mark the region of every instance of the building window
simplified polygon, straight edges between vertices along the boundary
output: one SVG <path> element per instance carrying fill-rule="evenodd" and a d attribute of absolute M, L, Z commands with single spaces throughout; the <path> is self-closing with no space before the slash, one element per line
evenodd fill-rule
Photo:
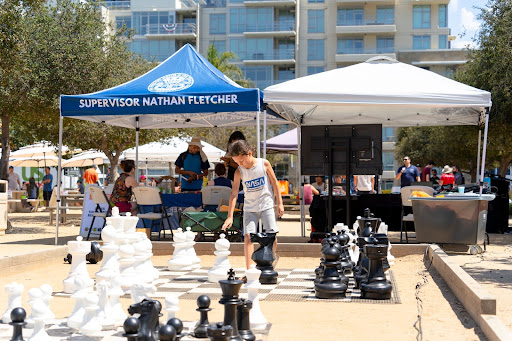
<path fill-rule="evenodd" d="M 210 14 L 210 23 L 209 21 L 210 34 L 226 34 L 226 14 Z"/>
<path fill-rule="evenodd" d="M 384 151 L 382 152 L 383 170 L 386 171 L 393 171 L 394 169 L 394 152 L 390 151 Z"/>
<path fill-rule="evenodd" d="M 174 20 L 175 18 L 173 13 L 168 11 L 156 12 L 132 12 L 132 25 L 136 35 L 158 34 L 165 30 L 165 25 L 174 24 Z"/>
<path fill-rule="evenodd" d="M 382 130 L 382 141 L 385 142 L 395 142 L 395 128 L 391 127 L 383 127 Z"/>
<path fill-rule="evenodd" d="M 294 79 L 295 77 L 295 72 L 294 68 L 279 68 L 278 71 L 278 75 L 276 83 L 277 82 L 282 82 Z"/>
<path fill-rule="evenodd" d="M 379 24 L 385 24 L 390 25 L 394 24 L 394 7 L 392 6 L 388 6 L 384 7 L 377 7 L 377 14 L 376 18 L 377 18 L 376 22 Z"/>
<path fill-rule="evenodd" d="M 309 66 L 307 69 L 307 74 L 310 75 L 318 73 L 324 72 L 325 70 L 324 66 Z"/>
<path fill-rule="evenodd" d="M 324 0 L 308 0 L 308 3 L 324 3 Z"/>
<path fill-rule="evenodd" d="M 431 47 L 431 39 L 430 35 L 426 35 L 422 36 L 413 36 L 413 50 L 421 50 L 430 49 Z"/>
<path fill-rule="evenodd" d="M 309 40 L 308 41 L 308 60 L 324 60 L 325 50 L 325 41 L 322 39 L 311 39 Z"/>
<path fill-rule="evenodd" d="M 363 38 L 356 38 L 354 39 L 338 39 L 337 44 L 337 53 L 340 54 L 363 54 L 364 52 L 364 45 Z"/>
<path fill-rule="evenodd" d="M 275 55 L 273 47 L 273 38 L 259 38 L 255 39 L 235 38 L 230 38 L 229 41 L 229 46 L 230 50 L 238 56 L 240 60 L 263 60 L 274 59 Z"/>
<path fill-rule="evenodd" d="M 123 25 L 126 25 L 127 30 L 132 28 L 132 20 L 131 16 L 118 16 L 120 17 L 116 17 L 116 28 L 119 29 L 123 27 Z"/>
<path fill-rule="evenodd" d="M 377 49 L 376 53 L 393 53 L 394 51 L 394 38 L 392 37 L 385 37 L 381 38 L 377 38 Z"/>
<path fill-rule="evenodd" d="M 439 35 L 439 49 L 447 49 L 448 47 L 448 36 L 446 35 Z"/>
<path fill-rule="evenodd" d="M 210 45 L 213 45 L 215 49 L 216 49 L 219 54 L 226 52 L 226 41 L 224 40 L 213 40 L 215 41 L 210 41 Z"/>
<path fill-rule="evenodd" d="M 447 5 L 439 5 L 439 22 L 438 27 L 443 28 L 448 27 L 448 22 L 447 24 L 448 19 L 447 10 Z"/>
<path fill-rule="evenodd" d="M 273 12 L 273 8 L 269 7 L 249 8 L 242 7 L 244 8 L 231 8 L 229 16 L 230 33 L 259 32 L 274 31 Z"/>
<path fill-rule="evenodd" d="M 430 19 L 431 13 L 431 6 L 429 5 L 417 5 L 413 6 L 413 28 L 416 29 L 427 29 L 431 27 Z"/>
<path fill-rule="evenodd" d="M 261 89 L 263 89 L 273 84 L 272 73 L 272 66 L 240 66 L 241 69 L 246 79 L 250 80 L 255 83 L 255 86 Z"/>
<path fill-rule="evenodd" d="M 135 40 L 128 44 L 131 52 L 138 54 L 148 60 L 152 60 L 163 61 L 172 55 L 175 51 L 175 41 L 171 39 L 159 40 L 147 40 Z"/>
<path fill-rule="evenodd" d="M 363 21 L 364 13 L 363 8 L 344 8 L 342 9 L 338 9 L 337 18 L 337 26 L 348 26 L 363 25 Z"/>
<path fill-rule="evenodd" d="M 325 20 L 324 11 L 323 9 L 321 10 L 308 10 L 308 33 L 324 33 L 325 31 Z"/>

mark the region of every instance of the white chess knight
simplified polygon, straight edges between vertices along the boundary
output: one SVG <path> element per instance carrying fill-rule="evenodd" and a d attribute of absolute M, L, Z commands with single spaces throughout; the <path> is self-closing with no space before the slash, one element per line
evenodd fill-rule
<path fill-rule="evenodd" d="M 200 268 L 200 259 L 196 254 L 194 246 L 196 244 L 195 240 L 194 242 L 195 236 L 194 232 L 191 231 L 191 227 L 187 227 L 185 232 L 187 245 L 186 251 L 190 258 L 192 262 L 192 268 L 195 269 Z"/>
<path fill-rule="evenodd" d="M 11 323 L 11 311 L 15 308 L 22 306 L 22 301 L 21 296 L 24 290 L 23 284 L 18 284 L 17 282 L 13 282 L 5 285 L 5 290 L 8 297 L 8 305 L 6 310 L 2 316 L 2 323 Z"/>
<path fill-rule="evenodd" d="M 78 330 L 82 325 L 84 320 L 85 312 L 86 299 L 90 292 L 91 292 L 91 288 L 87 287 L 83 279 L 84 278 L 77 277 L 74 284 L 75 292 L 70 297 L 75 300 L 75 304 L 72 313 L 68 316 L 67 321 L 67 327 Z"/>
<path fill-rule="evenodd" d="M 156 286 L 152 284 L 148 283 L 138 283 L 133 285 L 130 289 L 130 293 L 132 300 L 134 304 L 139 303 L 144 299 L 151 299 L 151 295 L 155 294 L 157 290 Z"/>
<path fill-rule="evenodd" d="M 394 263 L 395 257 L 390 253 L 392 246 L 388 239 L 388 249 L 387 258 L 389 266 L 394 265 Z M 388 225 L 383 222 L 381 222 L 381 223 L 379 226 L 378 233 L 382 233 L 388 235 Z"/>
<path fill-rule="evenodd" d="M 228 258 L 231 252 L 229 250 L 230 246 L 230 242 L 225 238 L 226 236 L 225 234 L 221 234 L 219 239 L 215 242 L 215 246 L 216 250 L 214 253 L 216 257 L 215 261 L 212 267 L 208 272 L 208 282 L 217 282 L 220 280 L 226 279 L 226 275 L 231 267 L 230 262 Z"/>
<path fill-rule="evenodd" d="M 187 237 L 183 231 L 182 228 L 178 228 L 174 235 L 173 240 L 174 240 L 173 244 L 174 250 L 173 254 L 171 258 L 168 262 L 168 269 L 172 271 L 173 270 L 192 270 L 193 261 L 187 251 L 188 244 L 186 239 Z"/>
<path fill-rule="evenodd" d="M 99 299 L 95 292 L 90 292 L 86 299 L 85 316 L 81 327 L 79 330 L 80 334 L 87 336 L 94 337 L 99 336 L 102 329 L 102 326 L 98 318 L 98 312 L 99 308 L 98 303 Z"/>
<path fill-rule="evenodd" d="M 68 241 L 68 251 L 72 256 L 72 262 L 70 271 L 68 276 L 63 282 L 63 292 L 70 294 L 74 292 L 74 281 L 75 277 L 80 277 L 84 279 L 84 281 L 88 287 L 92 287 L 94 285 L 94 281 L 90 277 L 86 265 L 86 256 L 91 250 L 91 241 L 83 241 L 83 237 L 78 236 L 75 241 Z"/>
<path fill-rule="evenodd" d="M 261 271 L 257 269 L 255 264 L 253 264 L 250 269 L 245 272 L 247 278 L 247 282 L 244 286 L 248 291 L 248 300 L 251 300 L 253 304 L 252 308 L 249 313 L 250 319 L 250 326 L 252 330 L 264 330 L 266 327 L 268 322 L 261 310 L 259 303 L 258 290 L 261 286 L 261 283 L 259 282 L 259 278 L 261 274 Z"/>
<path fill-rule="evenodd" d="M 118 236 L 118 231 L 112 224 L 112 220 L 108 220 L 106 226 L 101 230 L 101 235 L 103 242 L 101 249 L 103 253 L 103 257 L 100 269 L 95 275 L 97 281 L 105 280 L 109 281 L 111 277 L 119 274 L 119 257 L 117 253 L 120 247 L 115 242 Z"/>
<path fill-rule="evenodd" d="M 171 319 L 172 318 L 176 317 L 176 312 L 180 311 L 179 306 L 179 299 L 176 295 L 172 294 L 170 294 L 165 297 L 165 302 L 164 300 L 165 306 L 165 310 L 167 313 L 167 321 Z"/>
<path fill-rule="evenodd" d="M 50 341 L 51 339 L 47 333 L 45 329 L 45 325 L 48 321 L 45 316 L 47 313 L 47 308 L 42 300 L 38 300 L 33 302 L 31 306 L 31 315 L 33 319 L 34 323 L 34 330 L 32 334 L 27 341 Z"/>

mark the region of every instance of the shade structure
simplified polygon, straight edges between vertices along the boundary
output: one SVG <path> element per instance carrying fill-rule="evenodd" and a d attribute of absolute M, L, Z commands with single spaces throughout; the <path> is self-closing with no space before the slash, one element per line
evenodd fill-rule
<path fill-rule="evenodd" d="M 381 124 L 385 127 L 464 125 L 477 125 L 485 112 L 485 108 L 491 107 L 491 96 L 489 92 L 474 88 L 420 68 L 399 62 L 388 57 L 378 56 L 363 63 L 295 79 L 268 87 L 264 91 L 264 100 L 271 109 L 283 117 L 300 125 L 365 124 Z"/>
<path fill-rule="evenodd" d="M 265 145 L 262 141 L 262 148 L 266 147 L 267 153 L 288 153 L 297 154 L 298 147 L 297 142 L 297 127 L 291 130 L 266 140 Z"/>
<path fill-rule="evenodd" d="M 99 165 L 103 164 L 105 159 L 107 159 L 105 153 L 97 151 L 88 151 L 76 155 L 69 159 L 62 162 L 62 167 L 89 167 L 94 164 Z"/>
<path fill-rule="evenodd" d="M 243 88 L 224 75 L 196 51 L 191 45 L 187 44 L 158 66 L 142 76 L 115 87 L 97 92 L 83 95 L 61 95 L 60 100 L 61 116 L 74 118 L 124 127 L 146 129 L 201 127 L 219 127 L 236 125 L 240 126 L 255 125 L 257 113 L 261 108 L 261 97 L 260 90 Z M 282 118 L 268 113 L 267 124 L 283 123 Z"/>
<path fill-rule="evenodd" d="M 139 161 L 150 162 L 174 162 L 181 153 L 185 152 L 188 148 L 188 142 L 191 138 L 182 138 L 174 137 L 174 138 L 159 142 L 153 142 L 140 146 L 139 147 Z M 220 162 L 220 157 L 224 156 L 225 151 L 203 141 L 200 143 L 203 145 L 202 149 L 208 158 L 209 162 Z M 131 148 L 126 150 L 122 153 L 121 158 L 131 159 L 135 159 L 135 148 Z"/>
<path fill-rule="evenodd" d="M 58 157 L 54 156 L 46 156 L 44 157 L 30 157 L 11 159 L 9 161 L 9 165 L 15 167 L 42 167 L 46 166 L 50 167 L 54 167 L 58 166 Z"/>
<path fill-rule="evenodd" d="M 17 158 L 15 159 L 24 158 L 38 157 L 49 156 L 55 156 L 57 152 L 58 148 L 57 146 L 51 146 L 50 144 L 42 142 L 44 143 L 38 143 L 22 147 L 19 149 L 10 153 L 10 158 Z M 62 149 L 63 154 L 66 154 L 69 150 L 68 146 L 63 146 Z"/>

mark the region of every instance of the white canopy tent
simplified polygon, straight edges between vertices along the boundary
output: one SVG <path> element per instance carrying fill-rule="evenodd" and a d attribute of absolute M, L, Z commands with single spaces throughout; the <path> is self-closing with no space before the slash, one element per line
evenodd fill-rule
<path fill-rule="evenodd" d="M 491 105 L 491 96 L 489 92 L 474 88 L 420 68 L 402 63 L 385 56 L 377 56 L 363 63 L 308 76 L 292 80 L 268 87 L 264 90 L 264 101 L 270 109 L 298 126 L 298 138 L 300 142 L 300 126 L 320 125 L 381 124 L 385 127 L 467 125 L 477 125 L 485 121 L 483 149 L 480 175 L 482 184 L 484 175 L 489 112 Z M 303 218 L 303 196 L 301 192 L 301 215 Z M 303 235 L 305 232 L 304 219 L 301 219 Z"/>

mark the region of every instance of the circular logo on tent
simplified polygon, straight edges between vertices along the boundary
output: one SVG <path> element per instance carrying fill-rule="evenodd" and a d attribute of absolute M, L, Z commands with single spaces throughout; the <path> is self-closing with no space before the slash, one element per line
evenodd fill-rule
<path fill-rule="evenodd" d="M 152 92 L 171 92 L 180 91 L 188 88 L 192 86 L 194 82 L 194 78 L 189 75 L 184 73 L 173 73 L 161 77 L 152 82 L 148 87 L 148 90 Z"/>

